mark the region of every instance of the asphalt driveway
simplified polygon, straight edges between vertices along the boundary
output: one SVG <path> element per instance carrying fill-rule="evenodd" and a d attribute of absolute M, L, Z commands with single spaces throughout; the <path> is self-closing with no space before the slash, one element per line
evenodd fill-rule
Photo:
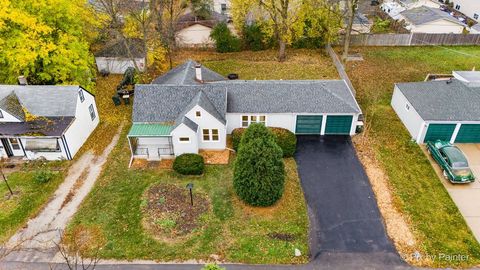
<path fill-rule="evenodd" d="M 402 265 L 402 261 L 396 253 L 395 248 L 386 234 L 381 215 L 378 209 L 377 204 L 368 179 L 353 147 L 350 137 L 346 136 L 299 136 L 295 158 L 297 163 L 302 185 L 309 210 L 311 226 L 310 246 L 313 260 L 325 253 L 332 254 L 346 253 L 353 254 L 361 253 L 366 254 L 385 254 L 388 259 Z"/>

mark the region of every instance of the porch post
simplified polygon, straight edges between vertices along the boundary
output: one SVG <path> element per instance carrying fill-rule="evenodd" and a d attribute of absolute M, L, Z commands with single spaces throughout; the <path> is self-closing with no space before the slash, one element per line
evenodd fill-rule
<path fill-rule="evenodd" d="M 129 164 L 128 168 L 129 167 L 130 168 L 133 162 L 134 157 L 134 153 L 132 147 L 131 141 L 131 137 L 129 136 L 127 136 L 127 138 L 131 152 L 131 158 Z"/>

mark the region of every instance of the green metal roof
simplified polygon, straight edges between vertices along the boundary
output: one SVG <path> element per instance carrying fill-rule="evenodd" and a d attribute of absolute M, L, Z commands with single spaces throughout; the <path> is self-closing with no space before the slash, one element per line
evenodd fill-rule
<path fill-rule="evenodd" d="M 131 128 L 129 132 L 128 137 L 146 137 L 153 136 L 151 137 L 158 136 L 169 136 L 171 131 L 174 127 L 171 125 L 160 124 L 140 123 L 134 123 Z"/>

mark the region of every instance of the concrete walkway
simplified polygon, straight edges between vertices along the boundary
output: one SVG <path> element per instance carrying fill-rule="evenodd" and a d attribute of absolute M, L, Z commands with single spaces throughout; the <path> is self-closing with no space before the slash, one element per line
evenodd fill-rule
<path fill-rule="evenodd" d="M 435 171 L 448 192 L 450 196 L 457 206 L 477 240 L 480 242 L 480 144 L 456 144 L 465 154 L 469 162 L 469 164 L 473 172 L 477 179 L 474 183 L 468 184 L 453 184 L 444 178 L 442 171 L 440 168 L 430 155 L 431 154 L 426 153 L 426 148 L 422 147 L 432 164 Z"/>
<path fill-rule="evenodd" d="M 51 200 L 42 211 L 39 215 L 29 221 L 26 226 L 15 234 L 6 244 L 6 248 L 15 250 L 4 259 L 7 261 L 48 261 L 53 258 L 56 252 L 56 245 L 60 240 L 61 234 L 77 210 L 83 200 L 92 189 L 110 153 L 119 140 L 120 132 L 123 126 L 120 126 L 117 133 L 109 144 L 100 156 L 95 156 L 91 151 L 86 153 L 71 166 L 67 175 L 64 181 L 56 191 Z"/>

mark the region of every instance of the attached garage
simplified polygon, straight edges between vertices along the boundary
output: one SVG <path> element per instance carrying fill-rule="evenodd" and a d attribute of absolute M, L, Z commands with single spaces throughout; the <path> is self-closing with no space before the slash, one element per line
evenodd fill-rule
<path fill-rule="evenodd" d="M 353 116 L 349 115 L 329 115 L 326 119 L 325 135 L 333 134 L 340 135 L 349 135 L 352 127 Z"/>
<path fill-rule="evenodd" d="M 462 124 L 455 139 L 456 144 L 457 143 L 480 143 L 480 124 Z"/>
<path fill-rule="evenodd" d="M 317 135 L 321 134 L 321 132 L 323 117 L 322 115 L 297 115 L 296 126 L 295 133 L 298 134 L 317 134 Z"/>
<path fill-rule="evenodd" d="M 456 124 L 429 124 L 428 127 L 424 140 L 424 142 L 439 140 L 450 141 L 454 133 L 456 126 Z"/>

